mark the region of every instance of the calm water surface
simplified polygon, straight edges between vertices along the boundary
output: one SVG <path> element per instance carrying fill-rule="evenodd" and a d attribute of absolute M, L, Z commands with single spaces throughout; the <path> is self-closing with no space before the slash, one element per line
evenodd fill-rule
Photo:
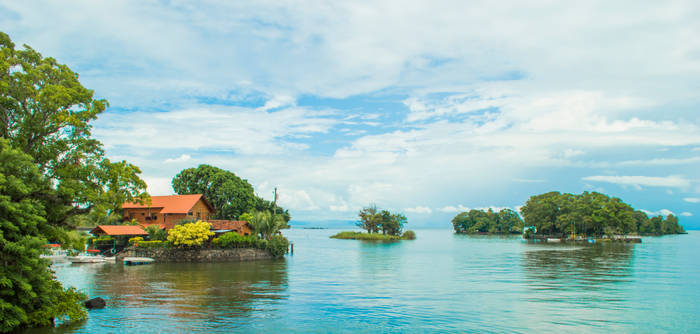
<path fill-rule="evenodd" d="M 107 309 L 90 311 L 88 321 L 56 329 L 51 332 L 86 333 L 136 332 L 141 333 L 176 332 L 214 333 L 243 332 L 474 332 L 539 332 L 549 330 L 573 332 L 700 332 L 700 231 L 693 231 L 688 235 L 644 238 L 642 244 L 577 246 L 528 244 L 515 237 L 459 236 L 448 230 L 417 230 L 418 240 L 388 243 L 328 239 L 334 230 L 294 230 L 285 231 L 285 235 L 295 243 L 295 254 L 283 260 L 249 263 L 201 264 L 158 264 L 139 266 L 124 266 L 120 264 L 55 264 L 54 268 L 60 281 L 108 300 Z"/>

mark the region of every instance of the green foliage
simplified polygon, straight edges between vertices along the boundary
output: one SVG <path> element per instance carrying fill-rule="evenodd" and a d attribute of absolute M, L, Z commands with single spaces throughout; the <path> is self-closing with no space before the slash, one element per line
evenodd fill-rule
<path fill-rule="evenodd" d="M 503 209 L 498 212 L 494 212 L 491 208 L 487 211 L 473 209 L 468 212 L 464 212 L 460 213 L 452 219 L 453 227 L 456 233 L 468 234 L 479 233 L 503 234 L 510 233 L 521 233 L 523 222 L 516 212 L 510 209 Z"/>
<path fill-rule="evenodd" d="M 79 231 L 68 231 L 62 245 L 62 249 L 67 249 L 84 250 L 88 239 L 88 236 L 83 233 Z"/>
<path fill-rule="evenodd" d="M 411 230 L 406 230 L 402 235 L 402 239 L 407 240 L 415 240 L 416 238 L 416 236 L 415 232 Z"/>
<path fill-rule="evenodd" d="M 200 221 L 193 223 L 189 223 L 182 225 L 177 225 L 168 231 L 167 241 L 171 242 L 174 246 L 183 247 L 193 247 L 200 246 L 211 237 L 215 233 L 210 231 L 211 224 Z"/>
<path fill-rule="evenodd" d="M 377 233 L 367 233 L 351 231 L 345 231 L 335 234 L 329 238 L 340 239 L 365 240 L 374 241 L 385 241 L 406 240 L 410 240 L 415 239 L 415 233 L 412 231 L 405 231 L 408 233 L 406 237 L 397 235 L 388 235 Z M 412 235 L 412 239 L 407 237 L 411 237 Z"/>
<path fill-rule="evenodd" d="M 386 210 L 379 210 L 375 205 L 371 205 L 360 210 L 358 214 L 359 220 L 356 225 L 361 228 L 367 230 L 369 234 L 374 234 L 380 231 L 384 234 L 395 236 L 400 236 L 404 225 L 407 224 L 407 218 L 402 214 L 393 214 Z"/>
<path fill-rule="evenodd" d="M 247 213 L 247 212 L 238 217 L 238 220 L 243 221 L 245 221 L 250 222 L 254 217 L 255 216 L 251 213 Z"/>
<path fill-rule="evenodd" d="M 286 253 L 289 246 L 288 240 L 284 237 L 280 235 L 272 236 L 269 241 L 252 235 L 250 236 L 242 236 L 235 232 L 227 232 L 212 240 L 212 244 L 222 248 L 254 248 L 268 250 L 275 257 L 281 257 Z"/>
<path fill-rule="evenodd" d="M 203 194 L 216 211 L 215 218 L 220 219 L 233 219 L 254 207 L 255 203 L 255 196 L 253 188 L 247 181 L 240 178 L 233 173 L 210 165 L 201 165 L 196 168 L 191 168 L 183 170 L 174 177 L 172 181 L 172 186 L 176 193 L 181 194 Z"/>
<path fill-rule="evenodd" d="M 132 245 L 136 243 L 138 243 L 143 241 L 145 240 L 141 237 L 133 237 L 128 239 L 128 243 Z"/>
<path fill-rule="evenodd" d="M 282 215 L 274 215 L 269 211 L 260 211 L 253 213 L 253 217 L 249 222 L 257 234 L 262 238 L 268 240 L 273 236 L 281 232 L 280 230 L 287 227 L 287 224 Z"/>
<path fill-rule="evenodd" d="M 218 237 L 213 239 L 212 243 L 222 248 L 262 248 L 258 247 L 259 241 L 267 241 L 258 238 L 255 236 L 242 236 L 236 232 L 227 232 Z"/>
<path fill-rule="evenodd" d="M 245 180 L 240 178 L 232 172 L 204 164 L 197 167 L 183 170 L 172 179 L 172 186 L 177 194 L 203 194 L 216 211 L 214 217 L 216 219 L 226 219 L 233 220 L 247 212 L 262 211 L 272 211 L 276 214 L 281 214 L 287 223 L 290 219 L 289 212 L 274 205 L 270 202 L 256 196 L 253 187 Z"/>
<path fill-rule="evenodd" d="M 140 248 L 162 248 L 170 246 L 169 242 L 160 240 L 153 240 L 151 241 L 139 241 L 137 245 L 136 246 Z"/>
<path fill-rule="evenodd" d="M 268 246 L 268 249 L 273 256 L 277 258 L 284 256 L 288 249 L 289 245 L 289 241 L 284 237 L 280 235 L 277 235 L 270 238 Z"/>
<path fill-rule="evenodd" d="M 83 319 L 87 315 L 84 309 L 78 302 L 86 296 L 72 289 L 64 290 L 60 283 L 55 280 L 48 266 L 49 262 L 39 257 L 46 242 L 41 231 L 47 228 L 46 208 L 40 200 L 35 199 L 33 195 L 50 190 L 50 184 L 34 164 L 31 157 L 11 147 L 6 139 L 0 138 L 0 264 L 0 332 L 7 332 L 21 327 L 50 325 L 53 318 L 67 317 L 73 320 Z"/>
<path fill-rule="evenodd" d="M 684 233 L 683 229 L 678 223 L 677 217 L 670 215 L 665 219 L 660 216 L 649 218 L 645 212 L 635 210 L 618 198 L 612 197 L 596 192 L 585 192 L 579 195 L 555 192 L 551 192 L 539 195 L 532 196 L 521 210 L 526 226 L 536 226 L 538 234 L 558 235 L 574 233 L 578 235 L 595 236 L 638 233 L 656 235 Z"/>
<path fill-rule="evenodd" d="M 166 240 L 167 238 L 167 231 L 164 229 L 160 228 L 160 226 L 156 225 L 150 225 L 145 228 L 145 230 L 148 234 L 149 238 L 149 240 L 153 241 L 158 240 Z"/>

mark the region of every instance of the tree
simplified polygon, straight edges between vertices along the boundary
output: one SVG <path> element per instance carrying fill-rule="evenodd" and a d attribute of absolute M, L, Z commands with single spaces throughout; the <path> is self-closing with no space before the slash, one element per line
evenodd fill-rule
<path fill-rule="evenodd" d="M 177 225 L 168 231 L 167 241 L 171 242 L 173 245 L 181 247 L 193 247 L 200 246 L 212 236 L 216 233 L 210 231 L 211 224 L 200 221 L 192 223 L 188 223 L 181 225 Z"/>
<path fill-rule="evenodd" d="M 246 180 L 242 179 L 232 172 L 208 165 L 203 164 L 195 168 L 184 169 L 173 178 L 172 185 L 177 194 L 203 194 L 216 211 L 214 218 L 219 219 L 236 219 L 246 212 L 263 211 L 272 211 L 276 214 L 282 214 L 287 223 L 290 219 L 290 214 L 285 210 L 275 206 L 270 202 L 256 196 L 253 188 Z"/>
<path fill-rule="evenodd" d="M 256 232 L 262 238 L 268 240 L 279 233 L 281 229 L 286 228 L 286 223 L 282 215 L 274 215 L 269 211 L 259 211 L 252 214 L 252 217 L 249 222 L 253 227 Z"/>
<path fill-rule="evenodd" d="M 25 45 L 23 50 L 15 50 L 14 45 L 6 34 L 0 32 L 0 137 L 7 139 L 11 146 L 29 155 L 39 170 L 53 185 L 51 191 L 41 194 L 36 194 L 36 198 L 44 203 L 49 226 L 65 226 L 68 219 L 79 214 L 87 214 L 94 210 L 115 211 L 126 201 L 145 201 L 149 196 L 144 192 L 147 184 L 137 176 L 141 170 L 125 161 L 113 162 L 105 158 L 101 143 L 91 137 L 91 123 L 109 105 L 106 100 L 93 98 L 93 91 L 82 86 L 78 80 L 78 75 L 51 57 L 44 58 L 40 53 Z M 42 231 L 46 233 L 56 233 L 51 231 Z"/>
<path fill-rule="evenodd" d="M 370 206 L 362 208 L 358 213 L 359 219 L 357 226 L 368 231 L 368 233 L 378 233 L 382 218 L 375 204 Z"/>
<path fill-rule="evenodd" d="M 670 215 L 665 220 L 662 216 L 649 218 L 646 213 L 634 210 L 631 206 L 620 199 L 595 192 L 585 192 L 579 195 L 565 193 L 551 192 L 544 194 L 532 196 L 521 210 L 526 225 L 535 225 L 539 233 L 554 235 L 569 234 L 575 232 L 576 234 L 597 236 L 636 233 L 643 234 L 665 234 L 684 233 L 683 229 L 678 223 L 677 217 Z"/>
<path fill-rule="evenodd" d="M 3 182 L 9 182 L 5 187 L 0 187 L 0 200 L 2 204 L 2 248 L 3 274 L 0 278 L 1 327 L 3 331 L 18 327 L 48 324 L 54 318 L 65 315 L 73 319 L 84 317 L 84 309 L 77 302 L 83 296 L 72 290 L 64 290 L 48 271 L 47 264 L 40 259 L 37 249 L 46 239 L 67 243 L 72 240 L 63 228 L 76 216 L 98 211 L 113 212 L 125 201 L 145 201 L 149 196 L 144 192 L 146 185 L 138 176 L 141 170 L 125 161 L 113 162 L 105 158 L 101 143 L 91 137 L 91 122 L 108 107 L 107 101 L 93 98 L 93 91 L 82 86 L 78 80 L 78 75 L 52 58 L 44 58 L 40 53 L 25 45 L 23 50 L 17 50 L 8 36 L 0 31 L 0 137 L 4 159 L 1 168 L 5 169 Z"/>
<path fill-rule="evenodd" d="M 67 317 L 74 321 L 85 318 L 86 312 L 78 302 L 86 297 L 73 289 L 64 290 L 59 282 L 55 280 L 50 270 L 48 261 L 39 257 L 46 242 L 41 233 L 47 225 L 45 206 L 34 198 L 36 194 L 50 191 L 50 185 L 34 164 L 31 157 L 18 150 L 11 148 L 8 140 L 0 138 L 0 231 L 0 308 L 0 332 L 6 332 L 21 327 L 50 325 L 55 318 Z"/>
<path fill-rule="evenodd" d="M 145 228 L 145 230 L 148 234 L 149 238 L 150 241 L 161 240 L 166 240 L 168 235 L 167 231 L 162 228 L 156 224 L 157 225 L 150 225 Z"/>
<path fill-rule="evenodd" d="M 401 235 L 404 226 L 407 222 L 406 217 L 401 213 L 394 214 L 386 210 L 378 210 L 375 204 L 361 209 L 358 214 L 359 218 L 360 218 L 356 225 L 361 228 L 366 230 L 370 233 L 377 233 L 381 230 L 383 234 L 396 235 Z"/>
<path fill-rule="evenodd" d="M 516 212 L 510 209 L 503 209 L 497 212 L 490 209 L 486 211 L 473 209 L 468 212 L 463 212 L 454 217 L 452 221 L 454 229 L 456 233 L 470 234 L 475 233 L 490 233 L 494 234 L 513 233 L 521 232 L 523 224 L 522 220 Z"/>

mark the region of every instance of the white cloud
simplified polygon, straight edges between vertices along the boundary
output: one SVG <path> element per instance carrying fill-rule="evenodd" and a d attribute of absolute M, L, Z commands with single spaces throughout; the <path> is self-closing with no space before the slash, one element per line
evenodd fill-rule
<path fill-rule="evenodd" d="M 430 214 L 434 211 L 430 208 L 425 206 L 415 206 L 417 207 L 410 208 L 406 208 L 403 210 L 409 213 L 424 214 Z"/>
<path fill-rule="evenodd" d="M 191 158 L 191 156 L 187 154 L 183 154 L 176 158 L 169 158 L 164 161 L 164 163 L 176 163 L 189 161 Z"/>
<path fill-rule="evenodd" d="M 171 179 L 162 177 L 154 176 L 143 175 L 142 178 L 147 184 L 147 190 L 150 195 L 158 196 L 163 195 L 169 195 L 174 194 L 171 183 Z"/>
<path fill-rule="evenodd" d="M 684 212 L 680 213 L 680 216 L 686 217 L 690 217 L 694 215 L 693 214 L 689 212 Z"/>
<path fill-rule="evenodd" d="M 683 200 L 690 203 L 700 203 L 700 198 L 694 197 L 686 197 L 688 198 L 684 198 Z"/>
<path fill-rule="evenodd" d="M 296 151 L 308 149 L 308 145 L 296 142 L 294 138 L 302 138 L 307 135 L 327 132 L 337 121 L 327 117 L 327 112 L 313 111 L 302 108 L 291 108 L 273 112 L 258 111 L 247 108 L 235 107 L 200 106 L 191 108 L 167 112 L 106 113 L 97 122 L 95 133 L 109 148 L 117 145 L 146 148 L 151 150 L 180 149 L 225 149 L 244 154 L 279 154 L 285 151 Z"/>
<path fill-rule="evenodd" d="M 437 211 L 442 212 L 449 213 L 453 213 L 469 211 L 469 208 L 462 205 L 457 205 L 459 206 L 445 206 L 441 208 L 437 209 Z"/>
<path fill-rule="evenodd" d="M 632 186 L 640 190 L 643 186 L 650 187 L 660 187 L 683 188 L 690 187 L 691 181 L 681 176 L 656 177 L 644 176 L 606 176 L 600 175 L 598 176 L 592 176 L 584 177 L 583 180 L 590 181 L 603 182 L 626 186 Z"/>
<path fill-rule="evenodd" d="M 667 209 L 661 209 L 657 211 L 649 211 L 642 209 L 641 211 L 645 213 L 649 216 L 656 216 L 660 215 L 662 216 L 675 215 L 675 213 L 674 212 Z"/>
<path fill-rule="evenodd" d="M 582 176 L 588 183 L 603 182 L 626 186 L 683 189 L 695 186 L 700 176 L 694 167 L 700 160 L 686 151 L 696 152 L 700 143 L 697 109 L 700 43 L 693 32 L 700 29 L 700 6 L 693 2 L 655 3 L 615 6 L 602 2 L 573 6 L 564 2 L 544 2 L 533 5 L 522 2 L 408 2 L 399 6 L 391 2 L 338 2 L 319 5 L 278 2 L 145 2 L 141 1 L 66 3 L 7 2 L 4 6 L 18 17 L 2 24 L 18 45 L 26 43 L 80 72 L 82 82 L 113 105 L 96 122 L 94 132 L 110 153 L 141 165 L 153 193 L 170 193 L 169 181 L 183 161 L 208 163 L 237 172 L 268 197 L 272 183 L 280 186 L 285 197 L 279 199 L 292 209 L 314 211 L 309 217 L 321 217 L 326 208 L 339 215 L 372 203 L 397 209 L 414 202 L 433 209 L 455 200 L 473 206 L 489 203 L 522 204 L 521 194 L 559 188 L 576 189 Z M 339 111 L 307 104 L 333 105 L 333 98 L 348 98 L 351 106 Z M 384 102 L 379 108 L 352 98 L 364 93 Z M 438 208 L 436 212 L 467 211 L 463 205 Z M 665 189 L 645 189 L 644 197 Z M 633 175 L 673 175 L 667 177 Z"/>

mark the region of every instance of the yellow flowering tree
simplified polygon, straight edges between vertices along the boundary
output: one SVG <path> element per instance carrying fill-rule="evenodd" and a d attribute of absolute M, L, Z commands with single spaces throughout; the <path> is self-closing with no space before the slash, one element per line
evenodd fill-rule
<path fill-rule="evenodd" d="M 201 220 L 193 223 L 187 223 L 182 225 L 178 225 L 169 230 L 168 233 L 167 240 L 176 246 L 184 247 L 201 246 L 209 237 L 214 235 L 214 232 L 210 232 L 211 224 L 210 224 Z"/>

